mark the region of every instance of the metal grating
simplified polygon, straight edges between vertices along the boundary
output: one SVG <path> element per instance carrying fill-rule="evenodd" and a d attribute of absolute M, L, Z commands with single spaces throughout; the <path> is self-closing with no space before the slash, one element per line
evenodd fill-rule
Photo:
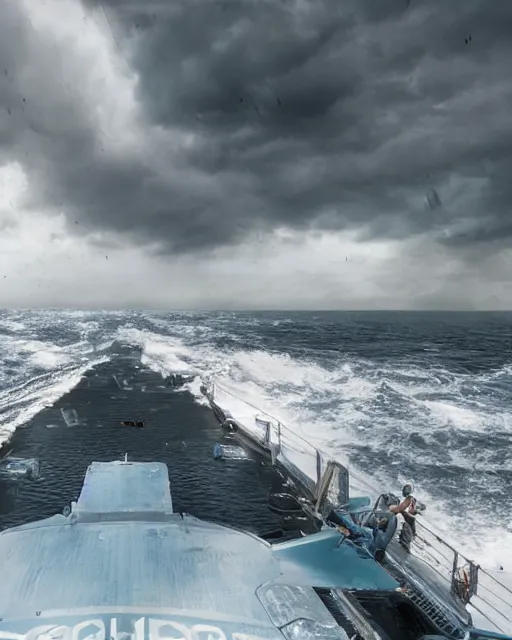
<path fill-rule="evenodd" d="M 402 587 L 404 595 L 408 597 L 439 629 L 449 637 L 455 640 L 462 640 L 465 636 L 465 632 L 460 625 L 456 624 L 453 619 L 449 618 L 438 604 L 411 584 L 406 581 L 403 574 L 395 568 L 392 563 L 386 563 L 386 570 L 393 575 Z"/>

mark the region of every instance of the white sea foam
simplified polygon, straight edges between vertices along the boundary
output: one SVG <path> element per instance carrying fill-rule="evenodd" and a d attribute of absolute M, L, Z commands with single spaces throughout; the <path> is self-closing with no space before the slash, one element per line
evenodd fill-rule
<path fill-rule="evenodd" d="M 399 372 L 403 381 L 397 381 L 395 370 L 385 368 L 368 370 L 359 363 L 347 361 L 339 367 L 327 369 L 314 362 L 284 354 L 269 353 L 263 350 L 224 350 L 216 348 L 208 339 L 191 345 L 175 335 L 171 338 L 131 328 L 120 330 L 118 338 L 142 347 L 144 360 L 147 365 L 162 373 L 180 371 L 197 372 L 198 378 L 187 386 L 199 402 L 205 403 L 199 388 L 199 377 L 214 378 L 240 398 L 274 416 L 313 444 L 334 457 L 346 463 L 348 455 L 361 446 L 377 451 L 383 447 L 399 452 L 401 439 L 415 429 L 419 430 L 426 442 L 440 430 L 484 433 L 491 421 L 500 422 L 507 430 L 512 415 L 504 409 L 491 415 L 463 403 L 458 389 L 467 380 L 451 375 L 449 383 L 414 367 Z M 415 480 L 418 495 L 430 506 L 425 520 L 450 542 L 486 567 L 494 569 L 505 564 L 505 570 L 512 571 L 512 536 L 512 521 L 489 524 L 486 505 L 476 503 L 470 486 L 462 511 L 457 514 L 450 511 L 450 496 L 439 507 L 429 490 L 429 485 L 418 476 Z M 383 489 L 396 491 L 403 479 L 400 468 L 393 464 L 386 466 L 380 463 L 376 471 L 354 464 L 352 455 L 352 470 L 368 488 L 375 492 Z M 388 385 L 389 396 L 402 405 L 402 416 L 390 415 L 383 394 L 382 384 Z M 469 465 L 475 463 L 455 450 L 445 452 L 451 465 Z M 451 398 L 441 401 L 429 400 L 426 395 L 441 390 Z M 435 463 L 427 447 L 423 454 L 424 462 Z M 482 535 L 482 518 L 486 519 L 485 536 Z"/>

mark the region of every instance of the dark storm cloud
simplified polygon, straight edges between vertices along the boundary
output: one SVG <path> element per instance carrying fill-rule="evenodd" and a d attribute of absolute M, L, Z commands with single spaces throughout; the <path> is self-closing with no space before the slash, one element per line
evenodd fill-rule
<path fill-rule="evenodd" d="M 42 45 L 18 2 L 1 4 L 0 53 L 5 65 L 0 82 L 0 157 L 20 160 L 30 174 L 32 206 L 59 206 L 68 214 L 74 232 L 97 228 L 126 233 L 141 241 L 158 241 L 163 251 L 186 252 L 238 241 L 250 230 L 286 225 L 297 228 L 365 228 L 366 237 L 400 237 L 470 221 L 470 230 L 445 235 L 443 241 L 462 246 L 512 236 L 508 213 L 511 200 L 512 86 L 509 69 L 512 56 L 512 3 L 481 0 L 287 0 L 259 1 L 170 0 L 155 2 L 125 0 L 88 0 L 83 9 L 106 21 L 122 58 L 138 74 L 137 99 L 142 107 L 144 129 L 153 127 L 152 152 L 134 148 L 130 154 L 111 154 L 81 96 L 81 77 L 77 74 L 72 85 L 58 82 L 55 53 L 49 44 Z M 177 129 L 195 133 L 199 138 L 176 154 L 172 138 Z M 442 205 L 432 212 L 425 204 L 430 189 L 438 194 Z"/>

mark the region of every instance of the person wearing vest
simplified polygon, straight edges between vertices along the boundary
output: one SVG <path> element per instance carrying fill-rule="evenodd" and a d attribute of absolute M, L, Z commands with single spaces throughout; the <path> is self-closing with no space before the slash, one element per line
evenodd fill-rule
<path fill-rule="evenodd" d="M 397 505 L 393 505 L 389 506 L 389 510 L 393 513 L 402 515 L 405 521 L 400 532 L 399 541 L 406 550 L 410 551 L 410 545 L 413 539 L 416 535 L 416 527 L 417 501 L 413 494 L 414 486 L 410 481 L 402 487 L 402 494 L 403 500 Z"/>

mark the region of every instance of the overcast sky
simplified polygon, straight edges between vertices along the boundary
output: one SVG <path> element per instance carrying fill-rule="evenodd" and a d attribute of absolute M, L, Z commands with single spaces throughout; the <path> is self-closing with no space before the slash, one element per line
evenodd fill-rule
<path fill-rule="evenodd" d="M 512 308 L 512 211 L 512 2 L 483 0 L 105 0 L 2 0 L 0 11 L 0 306 L 203 308 L 491 309 Z"/>

